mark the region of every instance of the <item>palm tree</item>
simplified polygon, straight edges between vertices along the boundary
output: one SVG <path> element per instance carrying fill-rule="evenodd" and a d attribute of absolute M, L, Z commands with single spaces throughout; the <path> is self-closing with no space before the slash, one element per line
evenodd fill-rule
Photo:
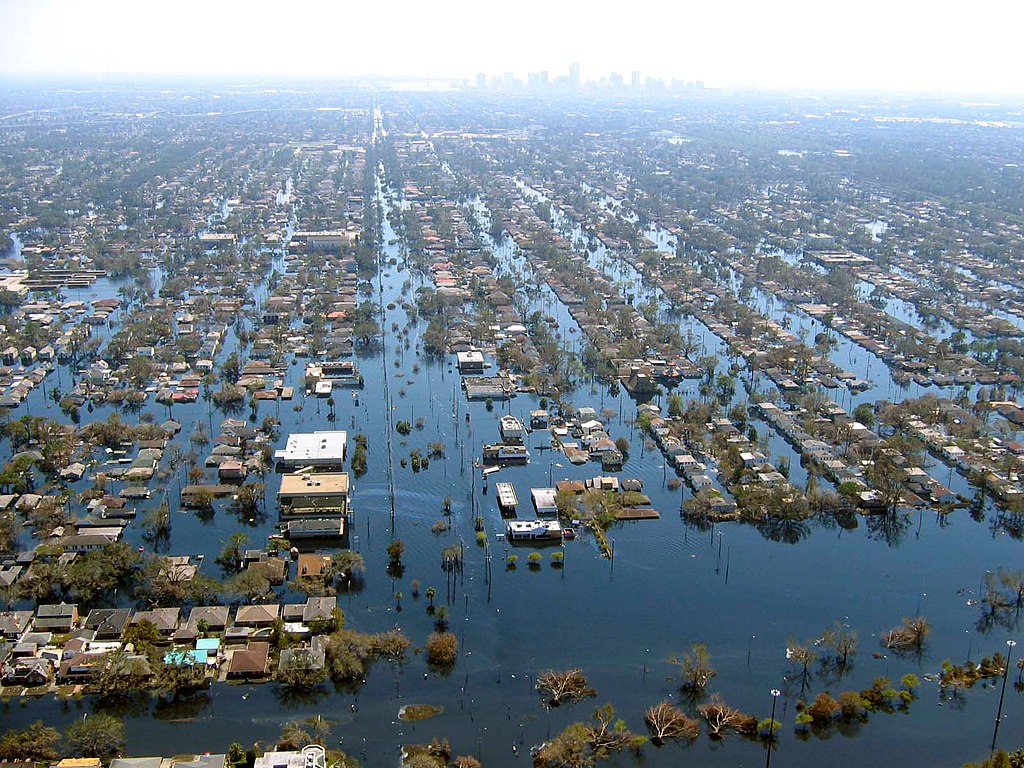
<path fill-rule="evenodd" d="M 436 595 L 436 590 L 432 585 L 425 590 L 425 595 L 428 599 L 429 603 L 428 608 L 428 612 L 432 612 L 434 608 L 434 599 Z"/>

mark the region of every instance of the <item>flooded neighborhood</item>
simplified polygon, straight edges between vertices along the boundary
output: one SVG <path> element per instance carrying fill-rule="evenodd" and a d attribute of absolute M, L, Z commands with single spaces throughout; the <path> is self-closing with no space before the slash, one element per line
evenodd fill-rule
<path fill-rule="evenodd" d="M 4 90 L 0 123 L 0 605 L 0 758 L 79 768 L 410 766 L 760 765 L 963 764 L 1024 743 L 1021 654 L 1015 651 L 1024 597 L 1024 303 L 1020 273 L 1024 182 L 1017 164 L 1024 124 L 1012 105 L 725 95 L 695 83 L 585 89 L 567 82 L 544 91 L 490 85 L 444 89 L 249 86 Z"/>

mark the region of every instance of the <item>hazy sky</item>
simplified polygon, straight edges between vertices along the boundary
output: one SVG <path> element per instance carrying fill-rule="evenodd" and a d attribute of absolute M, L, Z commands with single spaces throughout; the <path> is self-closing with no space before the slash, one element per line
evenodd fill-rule
<path fill-rule="evenodd" d="M 1024 3 L 1014 0 L 707 0 L 697 3 L 686 0 L 586 0 L 334 0 L 243 0 L 0 0 L 0 72 L 352 75 L 374 74 L 473 77 L 479 71 L 495 74 L 547 69 L 552 77 L 566 73 L 571 62 L 580 61 L 583 80 L 598 79 L 613 71 L 705 81 L 709 86 L 749 85 L 767 87 L 1024 93 L 1023 67 L 1016 52 L 1024 20 Z"/>

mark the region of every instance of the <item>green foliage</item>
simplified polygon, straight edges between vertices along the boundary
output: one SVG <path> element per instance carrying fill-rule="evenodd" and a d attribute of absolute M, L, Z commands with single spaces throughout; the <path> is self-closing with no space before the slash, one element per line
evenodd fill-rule
<path fill-rule="evenodd" d="M 60 733 L 54 728 L 47 726 L 41 720 L 33 723 L 21 730 L 13 729 L 6 731 L 0 739 L 0 760 L 9 761 L 27 760 L 36 763 L 53 763 L 58 757 L 57 747 L 61 738 Z"/>
<path fill-rule="evenodd" d="M 236 531 L 225 541 L 221 551 L 216 558 L 217 564 L 227 573 L 237 573 L 241 569 L 243 562 L 243 547 L 247 543 L 249 538 L 247 534 L 241 531 Z"/>
<path fill-rule="evenodd" d="M 310 690 L 321 684 L 326 678 L 326 671 L 324 665 L 318 665 L 310 652 L 304 649 L 299 649 L 292 654 L 278 672 L 278 681 L 285 687 L 297 690 Z"/>
<path fill-rule="evenodd" d="M 65 739 L 67 750 L 72 756 L 83 757 L 99 757 L 105 759 L 122 755 L 125 747 L 125 730 L 121 719 L 102 713 L 93 713 L 80 719 L 76 719 L 65 731 Z"/>

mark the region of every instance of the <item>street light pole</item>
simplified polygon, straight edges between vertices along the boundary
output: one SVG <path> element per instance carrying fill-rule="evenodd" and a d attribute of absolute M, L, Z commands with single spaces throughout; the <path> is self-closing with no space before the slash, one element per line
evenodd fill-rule
<path fill-rule="evenodd" d="M 775 722 L 774 717 L 777 699 L 781 692 L 779 689 L 773 689 L 770 691 L 772 698 L 772 704 L 769 728 L 769 738 L 768 743 L 765 768 L 770 768 L 770 763 L 772 747 L 774 739 Z"/>
<path fill-rule="evenodd" d="M 1001 720 L 1001 713 L 1010 663 L 1010 659 L 1012 651 L 1016 644 L 1015 640 L 1009 639 L 1007 643 L 1008 650 L 1005 665 L 1003 678 L 997 713 L 990 751 L 990 759 L 994 752 L 997 734 Z"/>

